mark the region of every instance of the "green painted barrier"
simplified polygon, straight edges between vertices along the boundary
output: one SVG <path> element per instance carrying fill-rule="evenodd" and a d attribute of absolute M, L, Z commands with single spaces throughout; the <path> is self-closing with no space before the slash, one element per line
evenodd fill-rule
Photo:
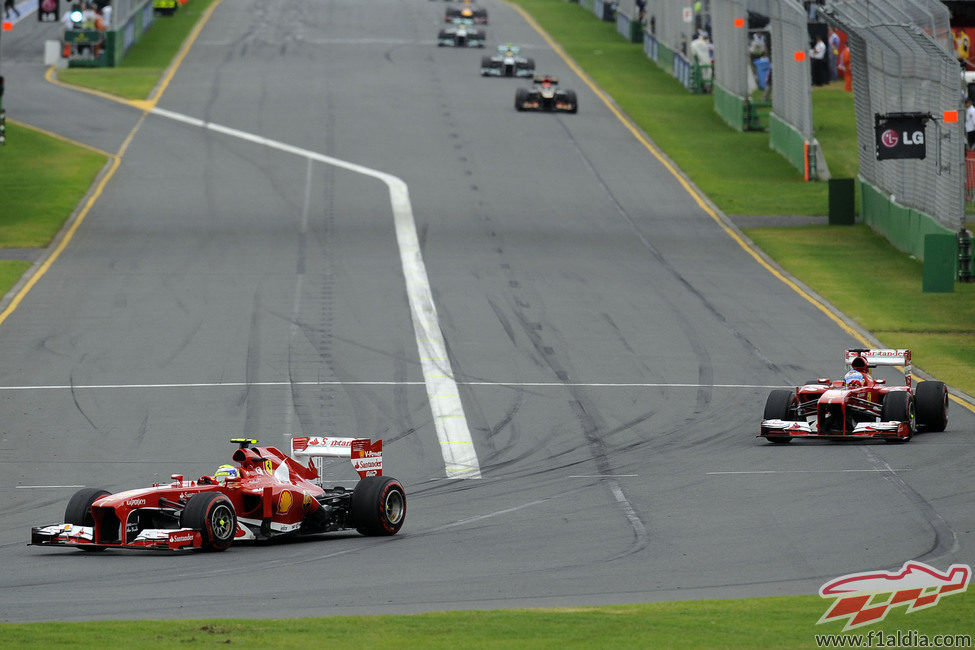
<path fill-rule="evenodd" d="M 949 293 L 954 291 L 954 284 L 956 276 L 956 263 L 958 254 L 957 237 L 952 234 L 926 234 L 924 238 L 924 257 L 922 291 L 926 293 Z"/>
<path fill-rule="evenodd" d="M 807 162 L 806 140 L 797 129 L 780 118 L 774 113 L 769 113 L 768 122 L 769 139 L 771 148 L 781 155 L 800 172 L 805 174 Z M 814 176 L 810 173 L 810 180 L 815 180 Z M 849 179 L 851 184 L 853 179 Z"/>
<path fill-rule="evenodd" d="M 631 19 L 629 24 L 630 30 L 630 42 L 635 43 L 643 43 L 643 26 L 640 21 Z"/>
<path fill-rule="evenodd" d="M 714 89 L 714 106 L 715 110 L 721 118 L 733 128 L 739 131 L 745 131 L 745 126 L 744 122 L 745 114 L 744 100 L 736 95 L 727 91 L 719 84 L 715 82 Z"/>
<path fill-rule="evenodd" d="M 954 232 L 936 222 L 933 218 L 922 212 L 899 205 L 889 196 L 858 176 L 859 194 L 859 213 L 861 220 L 886 238 L 897 248 L 923 260 L 925 255 L 924 237 L 929 234 L 947 234 L 955 236 Z"/>

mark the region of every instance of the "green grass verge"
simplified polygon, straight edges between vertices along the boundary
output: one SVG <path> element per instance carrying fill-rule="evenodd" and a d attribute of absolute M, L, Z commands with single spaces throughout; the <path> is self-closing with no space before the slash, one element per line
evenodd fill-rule
<path fill-rule="evenodd" d="M 15 285 L 31 265 L 30 262 L 15 260 L 2 260 L 0 263 L 0 297 L 8 291 Z"/>
<path fill-rule="evenodd" d="M 182 7 L 171 16 L 156 16 L 153 23 L 140 40 L 135 43 L 126 54 L 120 66 L 113 68 L 69 68 L 58 71 L 58 79 L 63 82 L 97 90 L 128 99 L 146 99 L 158 83 L 162 74 L 172 61 L 176 52 L 204 13 L 215 0 L 193 0 Z"/>
<path fill-rule="evenodd" d="M 839 634 L 842 623 L 815 624 L 832 602 L 813 596 L 728 600 L 690 601 L 574 608 L 445 612 L 398 616 L 313 618 L 284 620 L 236 619 L 166 621 L 0 624 L 0 648 L 39 648 L 73 646 L 105 649 L 213 647 L 303 649 L 311 644 L 320 647 L 355 648 L 392 647 L 415 648 L 700 648 L 815 648 L 817 634 Z M 892 609 L 881 623 L 849 632 L 847 636 L 915 631 L 925 635 L 975 634 L 975 597 L 967 594 L 943 598 L 937 606 L 907 615 L 902 607 Z"/>
<path fill-rule="evenodd" d="M 348 616 L 284 620 L 218 619 L 199 621 L 160 621 L 77 623 L 0 623 L 0 648 L 37 648 L 62 647 L 69 641 L 77 647 L 118 648 L 195 648 L 225 646 L 239 648 L 308 648 L 310 640 L 319 647 L 358 648 L 394 647 L 424 648 L 815 648 L 817 634 L 839 634 L 842 623 L 815 624 L 832 602 L 815 596 L 789 596 L 772 598 L 690 601 L 575 608 L 444 612 L 403 616 Z M 906 615 L 903 607 L 892 609 L 881 623 L 849 632 L 845 636 L 907 633 L 910 629 L 929 636 L 975 633 L 975 597 L 968 594 L 943 598 L 936 607 Z"/>
<path fill-rule="evenodd" d="M 921 292 L 922 264 L 897 250 L 884 238 L 860 223 L 854 226 L 814 226 L 746 229 L 745 233 L 760 247 L 792 274 L 803 280 L 845 314 L 869 330 L 888 346 L 912 348 L 914 364 L 970 395 L 975 394 L 975 283 L 956 283 L 954 293 L 925 293 Z"/>
<path fill-rule="evenodd" d="M 27 248 L 47 246 L 87 192 L 106 160 L 106 156 L 12 122 L 7 123 L 7 141 L 0 151 L 0 248 Z M 0 286 L 0 295 L 8 290 L 10 286 Z"/>

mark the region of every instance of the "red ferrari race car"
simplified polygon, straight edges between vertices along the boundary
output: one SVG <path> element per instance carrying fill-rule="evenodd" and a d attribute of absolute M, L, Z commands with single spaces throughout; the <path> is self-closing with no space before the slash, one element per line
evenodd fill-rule
<path fill-rule="evenodd" d="M 774 443 L 789 443 L 793 438 L 814 437 L 838 440 L 879 439 L 892 443 L 908 442 L 917 430 L 943 432 L 947 424 L 948 396 L 946 385 L 939 381 L 922 381 L 913 387 L 911 373 L 911 351 L 906 349 L 850 349 L 845 351 L 845 361 L 849 369 L 842 380 L 818 379 L 793 389 L 775 389 L 767 398 L 759 435 Z M 888 385 L 884 379 L 874 379 L 870 370 L 878 366 L 902 366 L 904 370 L 904 385 Z"/>
<path fill-rule="evenodd" d="M 117 548 L 223 551 L 239 540 L 263 540 L 282 536 L 305 535 L 353 528 L 368 536 L 396 535 L 405 521 L 406 499 L 404 488 L 397 480 L 382 475 L 382 440 L 323 437 L 298 437 L 291 440 L 291 458 L 274 447 L 256 447 L 257 440 L 238 438 L 231 441 L 239 445 L 232 458 L 236 465 L 222 465 L 214 475 L 188 481 L 181 475 L 173 474 L 169 483 L 112 494 L 105 490 L 86 488 L 78 491 L 67 504 L 63 523 L 32 527 L 30 544 L 70 546 L 89 551 Z M 316 459 L 329 456 L 349 457 L 360 478 L 353 490 L 322 486 Z M 305 466 L 297 459 L 308 459 Z"/>

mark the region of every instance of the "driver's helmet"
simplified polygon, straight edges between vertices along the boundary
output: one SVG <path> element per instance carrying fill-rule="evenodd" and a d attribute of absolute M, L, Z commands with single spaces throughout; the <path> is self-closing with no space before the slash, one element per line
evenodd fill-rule
<path fill-rule="evenodd" d="M 232 465 L 224 464 L 219 467 L 214 474 L 214 478 L 218 483 L 223 484 L 228 480 L 235 480 L 240 478 L 240 474 L 238 468 Z"/>
<path fill-rule="evenodd" d="M 844 384 L 846 388 L 859 388 L 865 386 L 865 380 L 863 375 L 861 372 L 854 370 L 849 370 L 844 377 Z"/>

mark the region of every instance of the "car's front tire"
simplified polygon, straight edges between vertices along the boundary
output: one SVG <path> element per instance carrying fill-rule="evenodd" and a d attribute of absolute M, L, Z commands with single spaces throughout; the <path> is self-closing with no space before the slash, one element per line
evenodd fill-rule
<path fill-rule="evenodd" d="M 220 492 L 202 492 L 192 495 L 183 510 L 180 519 L 181 527 L 199 531 L 202 539 L 202 549 L 212 551 L 223 551 L 230 547 L 236 535 L 237 519 L 234 507 L 229 498 Z"/>
<path fill-rule="evenodd" d="M 914 399 L 908 391 L 891 391 L 884 396 L 881 409 L 881 421 L 892 421 L 903 422 L 908 425 L 908 431 L 906 436 L 901 438 L 886 438 L 887 442 L 898 443 L 908 442 L 916 431 L 915 408 Z"/>
<path fill-rule="evenodd" d="M 96 488 L 84 488 L 77 491 L 70 499 L 65 509 L 64 522 L 73 525 L 93 527 L 94 521 L 91 511 L 91 507 L 96 500 L 111 493 L 107 490 Z M 105 550 L 103 546 L 91 546 L 86 545 L 77 547 L 84 551 L 93 552 Z"/>
<path fill-rule="evenodd" d="M 571 113 L 577 113 L 578 109 L 578 105 L 577 98 L 575 91 L 571 90 L 567 90 L 565 93 L 567 99 L 571 106 L 568 112 Z"/>
<path fill-rule="evenodd" d="M 91 508 L 94 502 L 103 496 L 110 495 L 109 491 L 97 488 L 84 488 L 79 490 L 72 496 L 67 505 L 65 510 L 64 519 L 65 523 L 82 526 L 94 526 L 94 521 L 91 512 Z"/>
<path fill-rule="evenodd" d="M 767 399 L 763 415 L 764 420 L 775 419 L 789 421 L 795 420 L 796 416 L 796 402 L 795 391 L 788 389 L 776 389 L 771 391 Z M 767 435 L 766 439 L 773 443 L 782 444 L 788 443 L 792 440 L 791 436 L 771 435 Z"/>

